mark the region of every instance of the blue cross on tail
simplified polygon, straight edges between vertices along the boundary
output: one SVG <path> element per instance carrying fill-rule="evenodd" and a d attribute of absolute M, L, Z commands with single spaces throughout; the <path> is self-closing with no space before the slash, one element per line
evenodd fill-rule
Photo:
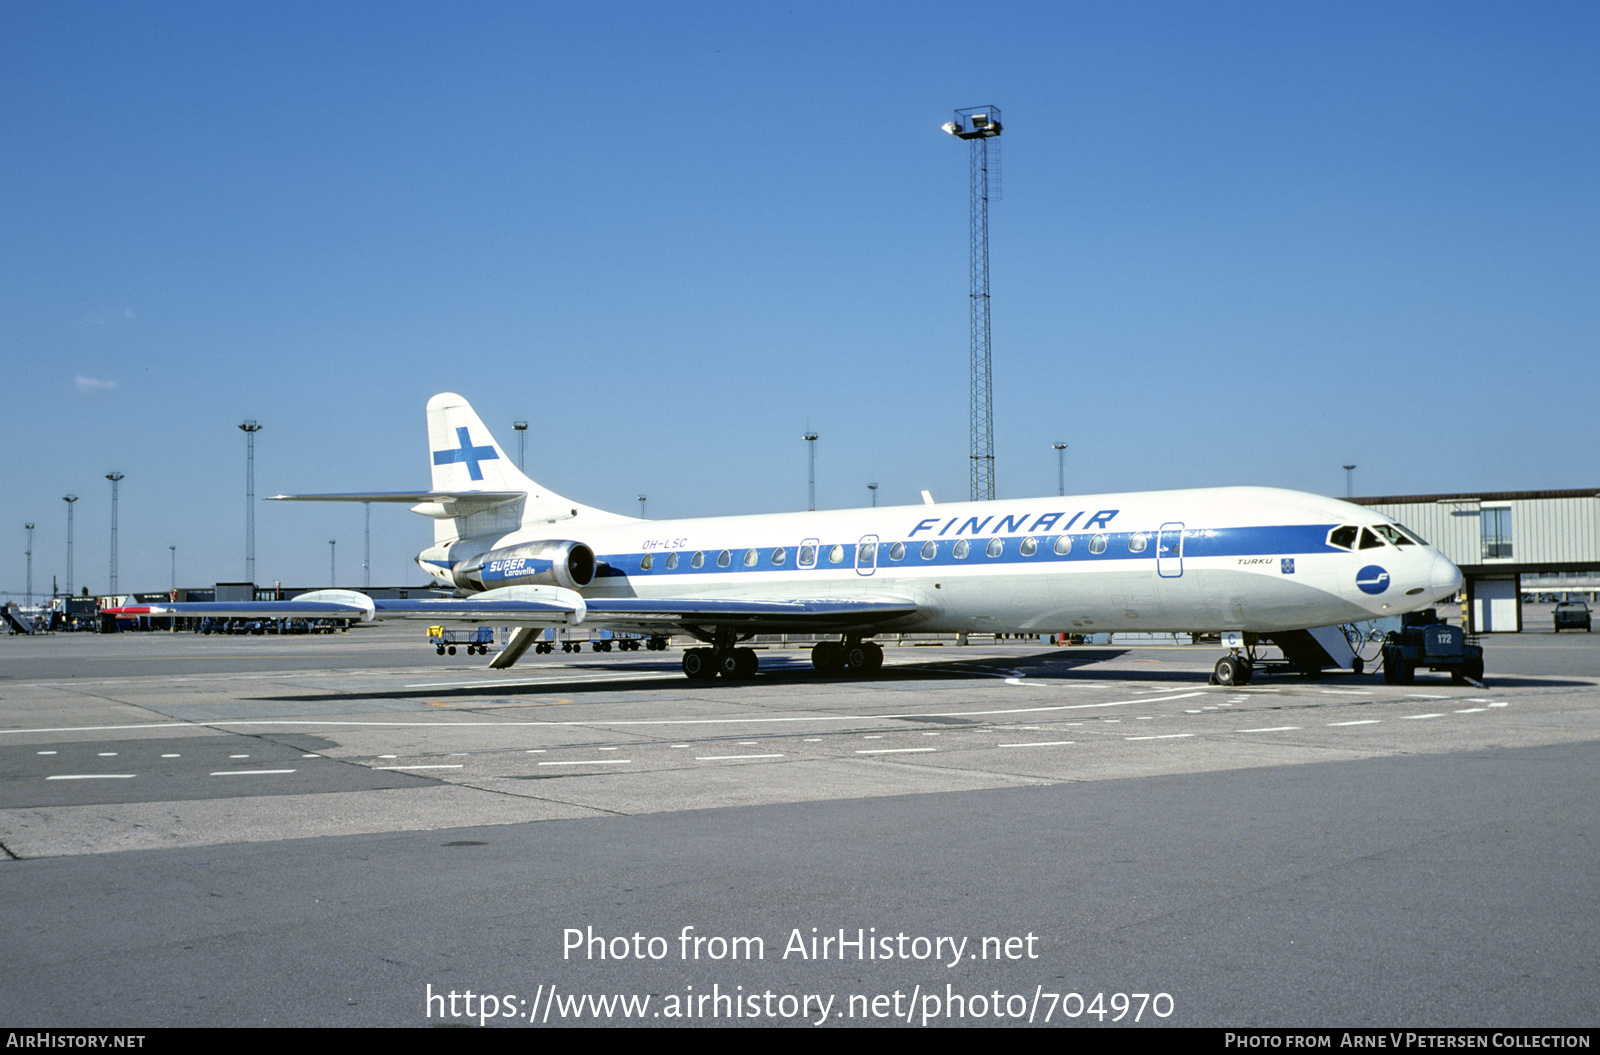
<path fill-rule="evenodd" d="M 456 431 L 460 444 L 460 448 L 433 451 L 433 464 L 437 466 L 455 463 L 466 463 L 472 481 L 482 481 L 483 477 L 479 461 L 498 460 L 498 455 L 492 445 L 473 447 L 470 443 L 467 427 L 458 427 Z"/>

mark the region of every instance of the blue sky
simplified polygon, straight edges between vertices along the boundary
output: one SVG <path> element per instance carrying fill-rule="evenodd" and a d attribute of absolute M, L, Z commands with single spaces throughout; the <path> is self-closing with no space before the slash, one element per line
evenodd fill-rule
<path fill-rule="evenodd" d="M 258 419 L 257 493 L 419 488 L 428 482 L 422 406 L 438 390 L 464 394 L 514 453 L 513 419 L 530 421 L 528 471 L 547 486 L 593 505 L 670 517 L 804 508 L 806 427 L 817 429 L 819 506 L 896 503 L 967 495 L 967 147 L 938 131 L 954 108 L 993 103 L 1004 112 L 1003 197 L 990 211 L 997 476 L 1001 498 L 1054 493 L 1057 441 L 1068 442 L 1068 489 L 1084 492 L 1259 482 L 1342 496 L 1350 461 L 1359 494 L 1594 487 L 1600 219 L 1600 6 L 1579 3 L 587 4 L 8 3 L 0 7 L 0 349 L 8 382 L 0 592 L 23 591 L 25 521 L 35 521 L 34 590 L 65 574 L 65 503 L 77 493 L 77 584 L 107 588 L 110 470 L 122 471 L 120 586 L 165 588 L 174 544 L 181 585 L 243 576 L 244 418 Z M 342 580 L 360 582 L 361 507 L 267 504 L 257 506 L 258 581 L 321 585 L 336 537 Z M 428 522 L 393 506 L 373 510 L 373 582 L 415 582 Z"/>

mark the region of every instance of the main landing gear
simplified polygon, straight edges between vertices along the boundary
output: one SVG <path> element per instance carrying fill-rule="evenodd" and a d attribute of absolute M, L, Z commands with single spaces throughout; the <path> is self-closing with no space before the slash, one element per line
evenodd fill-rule
<path fill-rule="evenodd" d="M 684 652 L 682 663 L 684 674 L 692 681 L 711 681 L 720 675 L 727 680 L 748 680 L 756 675 L 759 663 L 757 652 L 747 647 L 736 647 L 732 635 L 718 632 L 716 645 L 689 649 Z M 811 651 L 812 665 L 824 675 L 869 675 L 877 672 L 883 664 L 884 652 L 880 646 L 870 641 L 847 638 L 843 641 L 823 641 L 816 644 Z"/>
<path fill-rule="evenodd" d="M 718 627 L 711 634 L 713 646 L 689 649 L 684 652 L 682 663 L 684 674 L 692 681 L 709 681 L 720 675 L 729 680 L 748 680 L 756 674 L 759 663 L 756 651 L 747 647 L 736 647 L 737 635 L 732 629 Z"/>
<path fill-rule="evenodd" d="M 747 647 L 721 649 L 709 648 L 695 648 L 684 651 L 682 663 L 684 673 L 692 681 L 710 681 L 720 674 L 730 680 L 747 680 L 754 677 L 759 665 L 758 658 L 754 650 Z"/>
<path fill-rule="evenodd" d="M 842 642 L 823 641 L 814 646 L 811 655 L 813 666 L 823 674 L 854 674 L 869 675 L 878 671 L 882 666 L 884 655 L 882 648 L 873 642 L 848 639 Z"/>

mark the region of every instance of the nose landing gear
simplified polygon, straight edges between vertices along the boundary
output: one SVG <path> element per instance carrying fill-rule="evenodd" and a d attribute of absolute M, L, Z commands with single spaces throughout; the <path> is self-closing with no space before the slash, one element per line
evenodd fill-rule
<path fill-rule="evenodd" d="M 1211 677 L 1210 684 L 1225 686 L 1242 686 L 1248 684 L 1253 674 L 1253 665 L 1248 657 L 1235 651 L 1218 660 Z"/>

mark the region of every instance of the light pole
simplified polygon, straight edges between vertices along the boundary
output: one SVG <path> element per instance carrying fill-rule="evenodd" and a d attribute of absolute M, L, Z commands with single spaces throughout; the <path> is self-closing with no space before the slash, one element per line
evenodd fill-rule
<path fill-rule="evenodd" d="M 970 383 L 971 456 L 970 499 L 975 501 L 995 499 L 994 441 L 991 361 L 990 291 L 988 217 L 990 190 L 989 141 L 1002 133 L 1001 112 L 993 106 L 956 110 L 953 120 L 942 126 L 944 131 L 969 143 L 970 208 L 969 213 Z"/>
<path fill-rule="evenodd" d="M 26 553 L 27 561 L 26 593 L 25 600 L 26 607 L 32 608 L 31 591 L 31 567 L 33 532 L 35 527 L 35 523 L 26 523 L 27 539 Z"/>
<path fill-rule="evenodd" d="M 330 538 L 329 542 L 330 548 L 330 587 L 336 586 L 336 540 Z"/>
<path fill-rule="evenodd" d="M 871 496 L 871 507 L 876 508 L 876 492 L 878 488 L 878 484 L 874 482 L 872 483 L 868 483 L 867 486 Z"/>
<path fill-rule="evenodd" d="M 118 486 L 121 480 L 125 478 L 125 474 L 113 472 L 105 475 L 112 485 L 111 538 L 110 561 L 110 595 L 115 596 L 117 592 L 118 582 Z"/>
<path fill-rule="evenodd" d="M 1347 474 L 1347 499 L 1353 498 L 1353 472 L 1357 466 L 1352 464 L 1348 464 L 1343 466 Z"/>
<path fill-rule="evenodd" d="M 70 494 L 62 498 L 68 505 L 67 546 L 66 592 L 69 597 L 73 594 L 73 519 L 74 503 L 78 500 L 78 496 Z"/>
<path fill-rule="evenodd" d="M 171 558 L 171 579 L 170 588 L 176 590 L 175 559 L 176 545 L 169 545 L 169 549 Z"/>
<path fill-rule="evenodd" d="M 1056 443 L 1052 445 L 1058 454 L 1058 495 L 1064 496 L 1064 451 L 1068 448 L 1068 444 L 1062 443 Z"/>
<path fill-rule="evenodd" d="M 254 585 L 256 572 L 255 565 L 254 511 L 254 487 L 253 478 L 255 433 L 263 427 L 251 418 L 238 426 L 247 436 L 246 544 L 245 579 Z"/>
<path fill-rule="evenodd" d="M 370 520 L 371 502 L 363 503 L 365 515 L 365 533 L 363 566 L 364 572 L 364 586 L 370 588 L 371 584 L 370 577 Z"/>
<path fill-rule="evenodd" d="M 640 515 L 641 519 L 646 519 L 646 508 L 647 496 L 641 493 L 638 497 L 638 501 L 640 505 Z"/>
<path fill-rule="evenodd" d="M 809 479 L 808 490 L 808 510 L 814 511 L 816 507 L 815 490 L 815 444 L 818 438 L 818 433 L 807 431 L 802 437 L 808 444 Z"/>
<path fill-rule="evenodd" d="M 513 427 L 517 434 L 519 446 L 519 470 L 525 472 L 525 442 L 528 425 L 527 421 L 520 420 L 513 423 Z"/>

